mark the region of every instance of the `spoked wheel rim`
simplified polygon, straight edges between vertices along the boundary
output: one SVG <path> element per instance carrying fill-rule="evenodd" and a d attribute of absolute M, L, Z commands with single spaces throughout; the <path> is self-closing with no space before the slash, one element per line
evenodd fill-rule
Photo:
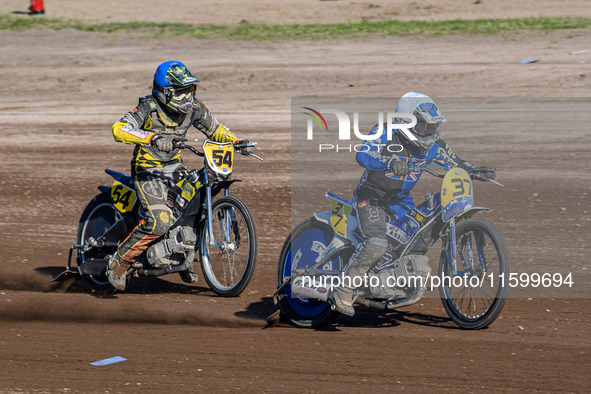
<path fill-rule="evenodd" d="M 442 280 L 449 278 L 450 283 L 442 287 L 442 294 L 455 315 L 465 322 L 477 322 L 485 317 L 491 310 L 496 315 L 491 317 L 491 323 L 500 310 L 506 296 L 507 288 L 506 284 L 502 283 L 501 278 L 507 274 L 508 264 L 504 245 L 500 245 L 496 231 L 488 231 L 486 226 L 469 225 L 465 230 L 457 234 L 457 274 L 453 273 L 449 261 L 444 264 L 442 272 Z"/>
<path fill-rule="evenodd" d="M 248 229 L 247 220 L 241 211 L 230 204 L 221 204 L 212 211 L 213 220 L 212 224 L 213 234 L 216 246 L 209 246 L 209 230 L 205 227 L 205 243 L 202 256 L 204 260 L 202 265 L 208 278 L 217 289 L 224 291 L 230 291 L 238 285 L 247 273 L 249 258 L 251 252 L 251 235 Z"/>

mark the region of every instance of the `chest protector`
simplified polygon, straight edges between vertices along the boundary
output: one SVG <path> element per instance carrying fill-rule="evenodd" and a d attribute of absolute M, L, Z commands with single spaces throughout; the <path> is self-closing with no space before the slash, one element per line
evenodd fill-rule
<path fill-rule="evenodd" d="M 169 114 L 164 111 L 152 96 L 148 96 L 144 98 L 145 102 L 149 107 L 149 113 L 142 128 L 157 133 L 157 134 L 171 139 L 178 138 L 185 138 L 188 129 L 191 125 L 200 107 L 199 103 L 195 102 L 193 107 L 187 114 Z M 134 158 L 132 161 L 132 166 L 135 171 L 145 169 L 161 167 L 181 162 L 180 149 L 175 149 L 168 153 L 160 151 L 155 147 L 137 145 L 134 154 Z"/>

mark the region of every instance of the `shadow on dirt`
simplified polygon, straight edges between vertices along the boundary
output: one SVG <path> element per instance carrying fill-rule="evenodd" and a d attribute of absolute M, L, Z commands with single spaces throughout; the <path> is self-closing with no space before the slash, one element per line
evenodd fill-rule
<path fill-rule="evenodd" d="M 438 316 L 421 313 L 396 310 L 385 312 L 361 307 L 357 307 L 355 316 L 351 317 L 343 315 L 338 317 L 337 323 L 316 329 L 316 331 L 339 331 L 339 327 L 389 328 L 399 326 L 403 323 L 407 323 L 420 326 L 435 327 L 449 329 L 459 329 L 448 316 Z M 272 297 L 265 297 L 256 302 L 250 303 L 244 311 L 235 312 L 235 316 L 255 320 L 265 320 L 276 311 Z M 277 327 L 293 327 L 290 323 L 289 319 L 286 315 L 282 313 L 277 321 L 268 323 L 264 328 Z"/>
<path fill-rule="evenodd" d="M 445 328 L 448 329 L 454 329 L 459 328 L 454 325 L 449 317 L 445 316 L 437 316 L 414 312 L 398 311 L 391 311 L 385 312 L 369 309 L 356 308 L 356 315 L 352 317 L 344 316 L 339 316 L 339 318 L 337 326 L 350 327 L 396 327 L 403 323 L 407 323 L 421 326 Z"/>
<path fill-rule="evenodd" d="M 234 315 L 241 318 L 254 320 L 265 321 L 267 317 L 275 311 L 275 306 L 274 308 L 272 297 L 264 297 L 259 301 L 251 303 L 247 306 L 246 310 L 237 312 Z"/>
<path fill-rule="evenodd" d="M 50 282 L 59 275 L 64 272 L 64 267 L 40 267 L 35 269 L 36 273 L 43 276 L 47 281 L 43 289 L 35 289 L 51 292 L 60 292 L 87 293 L 96 297 L 103 298 L 110 298 L 114 297 L 116 293 L 113 288 L 108 285 L 100 285 L 93 283 L 89 280 L 83 279 L 78 275 L 70 275 L 59 281 Z M 130 294 L 167 294 L 171 293 L 180 294 L 194 294 L 210 296 L 214 295 L 209 288 L 181 283 L 172 282 L 156 277 L 143 277 L 141 278 L 134 278 L 128 283 L 125 293 Z M 172 274 L 168 277 L 174 278 L 176 274 Z"/>

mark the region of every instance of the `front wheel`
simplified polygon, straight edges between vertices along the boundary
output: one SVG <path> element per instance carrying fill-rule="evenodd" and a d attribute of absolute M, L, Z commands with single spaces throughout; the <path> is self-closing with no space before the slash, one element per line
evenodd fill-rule
<path fill-rule="evenodd" d="M 334 232 L 330 226 L 312 218 L 308 218 L 294 229 L 285 241 L 281 251 L 278 263 L 277 280 L 278 287 L 298 269 L 310 268 L 331 242 L 334 236 Z M 328 303 L 319 300 L 295 296 L 291 292 L 291 286 L 287 284 L 278 298 L 278 305 L 282 313 L 286 315 L 293 325 L 297 327 L 314 328 L 325 326 L 334 323 L 338 316 L 338 312 L 333 311 Z M 341 257 L 337 257 L 328 263 L 320 269 L 332 271 L 339 271 L 343 268 L 345 263 Z"/>
<path fill-rule="evenodd" d="M 460 327 L 466 329 L 482 329 L 490 325 L 498 316 L 503 308 L 506 299 L 508 288 L 507 284 L 502 282 L 498 279 L 508 277 L 510 270 L 508 252 L 502 237 L 493 225 L 484 220 L 472 218 L 460 222 L 456 228 L 456 268 L 454 273 L 449 244 L 449 237 L 440 258 L 439 269 L 439 277 L 441 281 L 440 294 L 444 308 L 453 321 Z"/>
<path fill-rule="evenodd" d="M 231 297 L 240 295 L 248 285 L 253 275 L 256 263 L 258 242 L 254 220 L 247 206 L 238 198 L 231 196 L 224 196 L 214 202 L 212 206 L 212 223 L 213 237 L 211 246 L 207 220 L 201 228 L 201 237 L 200 258 L 201 266 L 205 279 L 209 286 L 217 295 Z"/>

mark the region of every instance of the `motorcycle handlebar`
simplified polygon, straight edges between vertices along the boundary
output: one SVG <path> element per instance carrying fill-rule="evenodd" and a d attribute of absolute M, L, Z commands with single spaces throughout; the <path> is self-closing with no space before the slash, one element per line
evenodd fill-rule
<path fill-rule="evenodd" d="M 409 171 L 414 172 L 418 172 L 423 170 L 434 176 L 438 178 L 444 178 L 445 174 L 440 174 L 434 171 L 428 167 L 437 168 L 446 168 L 439 164 L 434 164 L 430 163 L 423 166 L 420 164 L 415 164 L 419 161 L 415 159 L 411 159 L 408 164 L 409 164 Z M 493 179 L 480 177 L 472 175 L 476 173 L 480 174 L 484 174 L 488 172 L 494 172 L 499 168 L 485 167 L 478 167 L 467 171 L 472 179 L 491 182 L 501 187 L 504 187 L 504 185 L 497 181 Z"/>
<path fill-rule="evenodd" d="M 188 149 L 197 155 L 203 157 L 204 153 L 199 151 L 195 148 L 193 146 L 187 145 L 183 142 L 189 140 L 185 139 L 173 139 L 173 147 L 175 148 L 184 149 Z"/>
<path fill-rule="evenodd" d="M 494 176 L 492 178 L 479 176 L 474 177 L 473 174 L 479 174 L 484 175 L 488 173 L 492 173 L 494 174 L 498 168 L 486 167 L 479 167 L 469 170 L 469 174 L 473 180 L 474 179 L 479 180 L 487 182 L 491 182 L 501 187 L 504 187 L 504 185 L 498 182 L 494 179 L 493 180 Z"/>
<path fill-rule="evenodd" d="M 203 141 L 205 140 L 194 139 L 176 138 L 172 140 L 174 148 L 184 149 L 188 149 L 197 155 L 203 157 L 204 153 L 199 151 L 192 146 L 184 143 L 188 141 L 197 142 Z M 264 159 L 256 155 L 251 152 L 247 152 L 244 148 L 251 147 L 255 147 L 258 142 L 254 142 L 240 143 L 244 141 L 240 141 L 234 145 L 234 149 L 239 153 L 246 156 L 252 156 L 262 161 Z"/>

